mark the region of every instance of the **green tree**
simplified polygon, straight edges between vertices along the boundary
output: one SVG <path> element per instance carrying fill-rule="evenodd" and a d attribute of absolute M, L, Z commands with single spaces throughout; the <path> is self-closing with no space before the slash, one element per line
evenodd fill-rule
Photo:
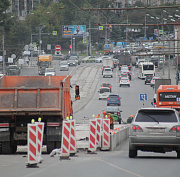
<path fill-rule="evenodd" d="M 86 48 L 86 44 L 83 43 L 82 40 L 77 43 L 77 48 L 80 52 L 81 51 L 82 54 L 83 52 Z"/>

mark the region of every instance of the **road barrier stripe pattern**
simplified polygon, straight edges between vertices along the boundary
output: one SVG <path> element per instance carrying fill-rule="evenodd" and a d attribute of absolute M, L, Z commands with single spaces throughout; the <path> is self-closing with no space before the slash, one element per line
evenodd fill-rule
<path fill-rule="evenodd" d="M 102 118 L 98 118 L 96 119 L 97 121 L 97 130 L 96 143 L 97 147 L 101 147 L 101 128 L 102 122 Z"/>
<path fill-rule="evenodd" d="M 28 160 L 27 165 L 36 164 L 37 164 L 38 161 L 37 156 L 37 152 L 38 154 L 37 149 L 37 125 L 35 124 L 28 124 Z"/>
<path fill-rule="evenodd" d="M 70 123 L 71 121 L 71 129 L 70 133 L 71 131 L 70 138 L 70 154 L 72 154 L 73 152 L 73 154 L 77 152 L 76 137 L 75 121 L 76 120 L 71 120 Z"/>
<path fill-rule="evenodd" d="M 89 141 L 89 146 L 88 151 L 95 152 L 96 150 L 96 128 L 97 130 L 96 123 L 96 119 L 91 119 L 90 122 L 90 126 Z"/>
<path fill-rule="evenodd" d="M 64 158 L 69 158 L 70 152 L 70 135 L 71 125 L 70 121 L 64 120 L 63 123 L 62 135 L 61 148 L 61 153 L 60 157 L 61 159 Z"/>
<path fill-rule="evenodd" d="M 38 162 L 41 162 L 41 158 L 42 148 L 43 141 L 44 127 L 44 123 L 42 122 L 36 122 L 37 126 L 37 137 L 38 151 L 38 156 L 37 154 L 38 158 Z"/>
<path fill-rule="evenodd" d="M 103 119 L 103 128 L 102 141 L 102 145 L 101 150 L 109 150 L 110 148 L 110 119 Z"/>

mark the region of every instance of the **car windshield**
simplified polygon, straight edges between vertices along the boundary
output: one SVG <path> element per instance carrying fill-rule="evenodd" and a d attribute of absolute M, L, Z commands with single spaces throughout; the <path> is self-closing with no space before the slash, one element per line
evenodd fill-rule
<path fill-rule="evenodd" d="M 66 60 L 65 62 L 61 62 L 61 65 L 67 65 L 67 64 Z"/>
<path fill-rule="evenodd" d="M 112 85 L 108 84 L 104 83 L 106 84 L 102 84 L 103 87 L 110 87 Z"/>
<path fill-rule="evenodd" d="M 102 88 L 101 90 L 100 88 L 100 93 L 109 92 L 110 89 L 108 88 Z"/>
<path fill-rule="evenodd" d="M 128 78 L 124 77 L 120 80 L 128 80 Z"/>
<path fill-rule="evenodd" d="M 111 71 L 111 69 L 106 68 L 105 71 Z"/>
<path fill-rule="evenodd" d="M 147 110 L 147 111 L 142 110 L 144 111 L 140 111 L 137 116 L 135 120 L 135 122 L 177 122 L 177 119 L 175 113 L 172 111 L 167 110 L 166 112 L 166 110 L 160 111 L 156 110 L 158 111 Z"/>
<path fill-rule="evenodd" d="M 118 98 L 120 96 L 116 95 L 109 95 L 109 98 Z"/>

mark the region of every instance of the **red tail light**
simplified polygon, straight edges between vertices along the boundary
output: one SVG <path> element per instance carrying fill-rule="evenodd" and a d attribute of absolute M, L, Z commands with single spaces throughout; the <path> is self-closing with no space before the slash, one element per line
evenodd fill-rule
<path fill-rule="evenodd" d="M 120 115 L 120 112 L 118 112 L 118 115 Z"/>
<path fill-rule="evenodd" d="M 146 77 L 145 80 L 146 82 Z"/>
<path fill-rule="evenodd" d="M 140 126 L 136 125 L 134 125 L 133 127 L 132 125 L 132 130 L 135 132 L 143 132 L 143 130 Z"/>
<path fill-rule="evenodd" d="M 119 98 L 118 99 L 119 101 Z"/>
<path fill-rule="evenodd" d="M 109 101 L 109 98 L 108 99 Z"/>
<path fill-rule="evenodd" d="M 170 132 L 180 132 L 180 126 L 173 126 L 170 130 Z"/>

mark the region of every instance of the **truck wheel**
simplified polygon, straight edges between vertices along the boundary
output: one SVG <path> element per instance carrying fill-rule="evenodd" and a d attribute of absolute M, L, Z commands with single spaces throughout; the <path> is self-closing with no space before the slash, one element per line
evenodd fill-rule
<path fill-rule="evenodd" d="M 11 145 L 9 141 L 7 142 L 2 142 L 2 152 L 0 153 L 5 154 L 11 154 L 12 152 Z"/>
<path fill-rule="evenodd" d="M 60 148 L 61 146 L 61 142 L 59 141 L 48 141 L 47 144 L 47 152 L 48 154 L 52 152 L 52 150 L 57 149 L 55 148 Z"/>
<path fill-rule="evenodd" d="M 180 159 L 180 151 L 177 151 L 177 158 Z"/>
<path fill-rule="evenodd" d="M 129 158 L 135 158 L 137 155 L 137 150 L 130 150 L 129 148 Z"/>

